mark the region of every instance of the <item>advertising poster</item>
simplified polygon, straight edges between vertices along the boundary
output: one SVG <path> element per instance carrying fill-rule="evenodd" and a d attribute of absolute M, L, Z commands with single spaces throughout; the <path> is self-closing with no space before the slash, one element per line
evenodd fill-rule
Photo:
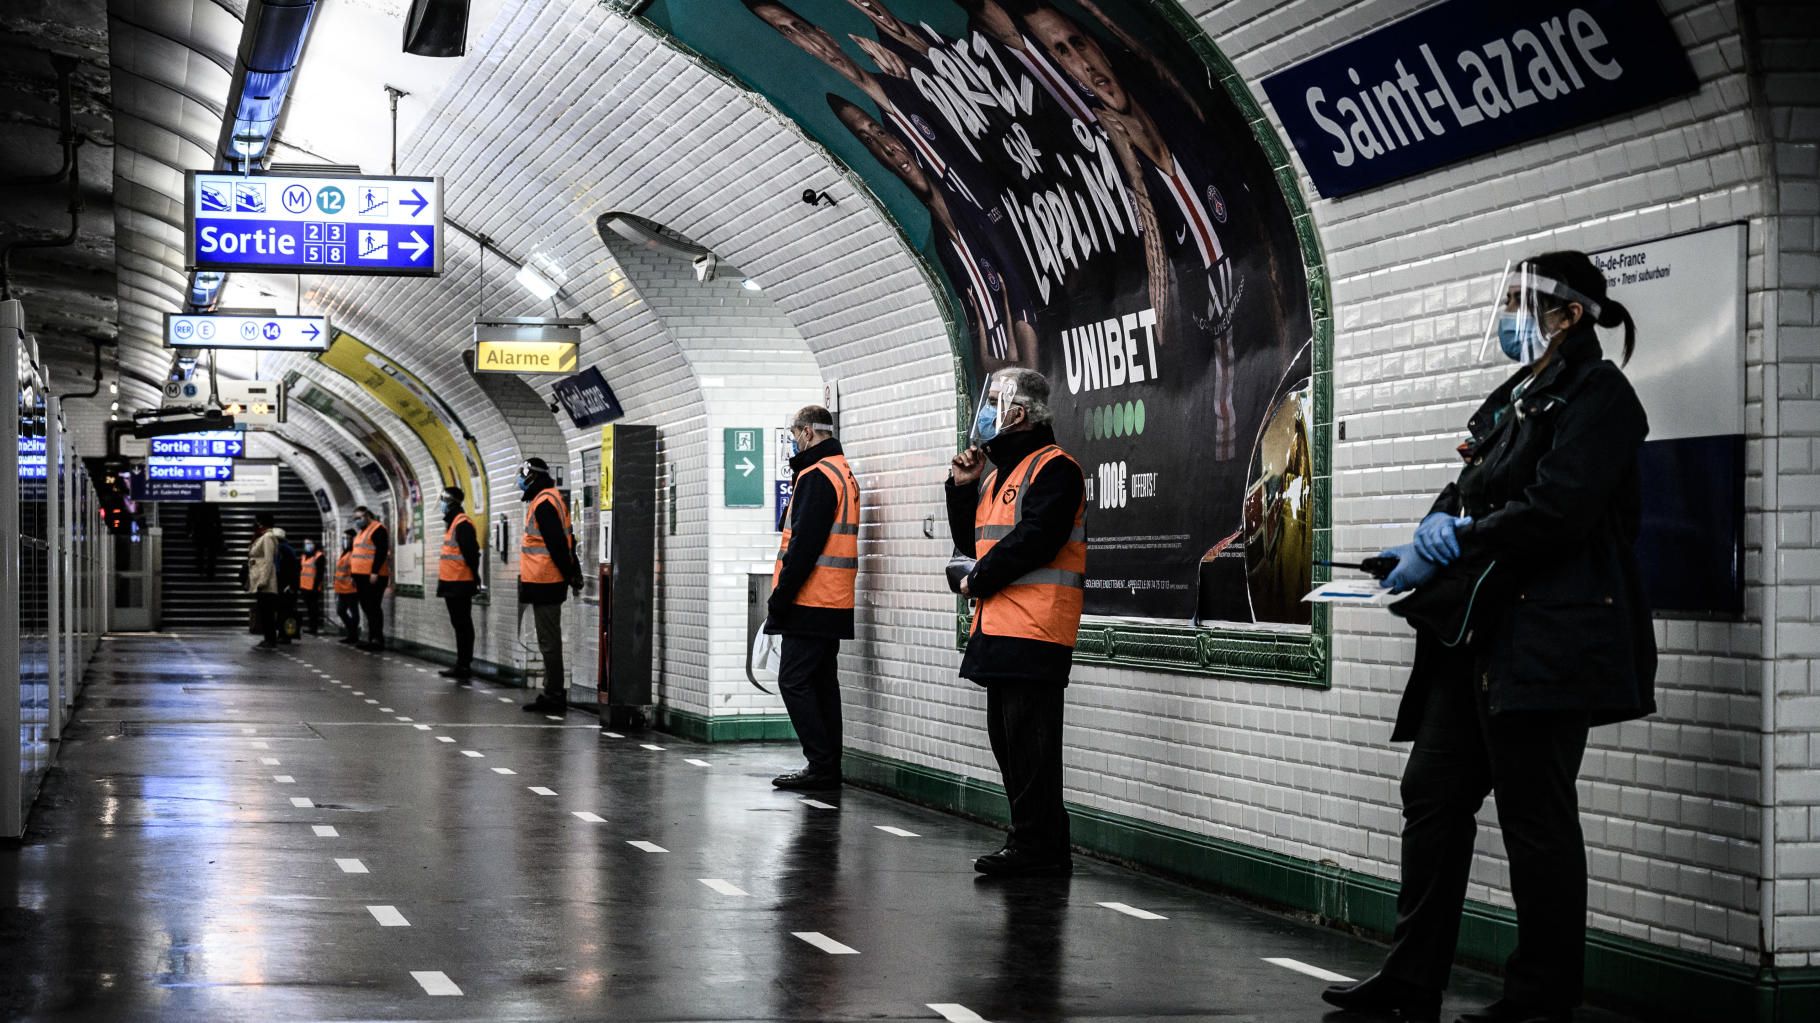
<path fill-rule="evenodd" d="M 1302 249 L 1289 204 L 1243 111 L 1161 7 L 1139 0 L 656 0 L 644 17 L 765 97 L 856 173 L 896 220 L 963 320 L 970 394 L 994 369 L 1034 368 L 1048 377 L 1058 438 L 1087 476 L 1088 613 L 1141 619 L 1305 623 L 1313 519 L 1308 471 L 1312 318 Z"/>

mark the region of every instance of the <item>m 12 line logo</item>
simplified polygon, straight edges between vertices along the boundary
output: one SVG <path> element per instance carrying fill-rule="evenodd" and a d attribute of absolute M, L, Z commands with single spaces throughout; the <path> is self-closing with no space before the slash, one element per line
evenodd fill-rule
<path fill-rule="evenodd" d="M 1580 3 L 1545 2 L 1512 8 L 1449 0 L 1269 77 L 1263 84 L 1322 195 L 1339 196 L 1690 91 L 1696 84 L 1685 54 L 1653 0 L 1586 0 Z"/>

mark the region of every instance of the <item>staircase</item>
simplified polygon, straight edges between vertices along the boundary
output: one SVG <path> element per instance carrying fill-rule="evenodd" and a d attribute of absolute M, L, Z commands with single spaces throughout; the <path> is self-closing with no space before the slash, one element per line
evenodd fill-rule
<path fill-rule="evenodd" d="M 222 545 L 213 579 L 202 576 L 196 549 L 185 533 L 188 505 L 177 503 L 160 504 L 160 523 L 163 529 L 162 558 L 162 628 L 168 630 L 247 629 L 254 600 L 239 584 L 239 572 L 254 536 L 254 514 L 268 510 L 301 556 L 304 539 L 314 539 L 326 549 L 335 550 L 335 544 L 323 544 L 324 522 L 312 493 L 295 473 L 281 464 L 279 473 L 280 499 L 277 503 L 220 504 Z"/>

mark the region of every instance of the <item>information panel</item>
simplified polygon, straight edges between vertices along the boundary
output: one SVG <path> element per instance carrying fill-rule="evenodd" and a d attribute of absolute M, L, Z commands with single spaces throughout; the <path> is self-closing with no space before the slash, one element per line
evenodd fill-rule
<path fill-rule="evenodd" d="M 186 173 L 186 267 L 193 270 L 296 272 L 342 275 L 439 276 L 441 271 L 443 231 L 440 179 L 420 177 L 247 175 L 193 172 Z"/>
<path fill-rule="evenodd" d="M 258 311 L 239 311 L 210 314 L 187 314 L 165 313 L 164 318 L 164 347 L 168 349 L 195 348 L 279 350 L 321 352 L 329 346 L 330 330 L 327 318 L 322 316 L 287 316 Z"/>
<path fill-rule="evenodd" d="M 145 478 L 150 481 L 168 480 L 177 481 L 230 481 L 234 479 L 234 463 L 229 459 L 151 459 L 145 465 Z"/>
<path fill-rule="evenodd" d="M 245 435 L 236 431 L 205 431 L 196 433 L 149 438 L 147 442 L 148 455 L 161 459 L 172 458 L 239 458 L 245 455 Z"/>

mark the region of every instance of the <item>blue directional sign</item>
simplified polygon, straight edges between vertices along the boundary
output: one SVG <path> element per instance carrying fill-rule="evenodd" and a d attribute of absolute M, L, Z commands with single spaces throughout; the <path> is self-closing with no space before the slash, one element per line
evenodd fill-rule
<path fill-rule="evenodd" d="M 246 271 L 348 275 L 440 276 L 443 228 L 440 179 L 367 176 L 304 177 L 289 175 L 239 175 L 189 171 L 186 243 L 187 268 L 195 270 Z"/>
<path fill-rule="evenodd" d="M 145 471 L 146 479 L 150 481 L 170 480 L 175 481 L 232 481 L 234 477 L 234 462 L 230 459 L 164 459 L 154 458 L 147 461 Z"/>
<path fill-rule="evenodd" d="M 234 458 L 243 457 L 245 453 L 245 439 L 242 433 L 235 431 L 204 431 L 196 433 L 155 437 L 148 440 L 148 455 L 159 459 L 178 458 L 186 459 L 201 458 Z"/>
<path fill-rule="evenodd" d="M 213 348 L 325 352 L 330 342 L 330 324 L 324 316 L 291 316 L 256 310 L 234 310 L 205 314 L 165 313 L 164 347 L 169 348 Z"/>

